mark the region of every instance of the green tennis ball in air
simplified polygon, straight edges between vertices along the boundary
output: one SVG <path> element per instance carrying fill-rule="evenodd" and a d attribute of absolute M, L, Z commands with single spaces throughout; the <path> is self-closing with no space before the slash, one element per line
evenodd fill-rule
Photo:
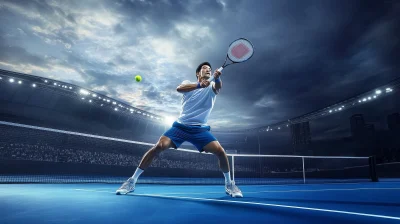
<path fill-rule="evenodd" d="M 143 79 L 142 78 L 140 75 L 136 75 L 135 78 L 136 81 L 139 82 Z"/>

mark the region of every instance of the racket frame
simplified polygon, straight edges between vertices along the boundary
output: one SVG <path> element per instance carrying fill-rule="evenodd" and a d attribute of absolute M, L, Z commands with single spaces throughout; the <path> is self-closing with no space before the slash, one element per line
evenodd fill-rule
<path fill-rule="evenodd" d="M 250 59 L 254 54 L 254 46 L 248 39 L 244 38 L 239 38 L 237 39 L 233 41 L 232 41 L 228 48 L 229 50 L 233 43 L 234 43 L 239 40 L 244 40 L 248 42 L 252 47 L 253 52 L 251 56 L 247 59 L 243 61 L 237 62 L 233 61 L 229 56 L 229 53 L 227 53 L 225 61 L 222 67 L 218 68 L 217 70 L 220 72 L 226 67 L 233 64 L 240 63 L 244 62 Z M 213 74 L 209 80 L 210 82 L 214 80 L 214 77 Z M 226 63 L 228 59 L 233 63 L 227 64 Z"/>

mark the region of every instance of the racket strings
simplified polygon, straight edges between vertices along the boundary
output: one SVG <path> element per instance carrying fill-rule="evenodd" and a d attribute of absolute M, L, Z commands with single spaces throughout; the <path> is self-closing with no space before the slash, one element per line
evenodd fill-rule
<path fill-rule="evenodd" d="M 252 44 L 248 41 L 244 39 L 241 39 L 234 41 L 230 46 L 228 50 L 228 56 L 231 61 L 236 62 L 242 62 L 248 60 L 253 54 L 254 50 Z"/>

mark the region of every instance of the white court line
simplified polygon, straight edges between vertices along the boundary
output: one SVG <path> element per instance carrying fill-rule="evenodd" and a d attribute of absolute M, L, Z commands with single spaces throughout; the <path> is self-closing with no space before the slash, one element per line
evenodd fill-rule
<path fill-rule="evenodd" d="M 388 216 L 372 214 L 364 213 L 352 212 L 337 210 L 325 209 L 305 207 L 274 204 L 263 203 L 253 202 L 239 201 L 229 200 L 213 199 L 199 198 L 185 197 L 169 196 L 153 194 L 130 194 L 128 195 L 145 196 L 170 199 L 182 199 L 198 201 L 206 201 L 219 202 L 223 203 L 254 205 L 258 205 L 270 207 L 276 207 L 296 209 L 305 210 L 325 212 L 331 213 L 335 213 L 353 215 L 370 217 L 381 218 L 387 219 L 400 220 L 400 217 Z M 115 192 L 103 191 L 90 190 L 84 189 L 73 189 L 76 190 L 83 191 L 98 192 L 102 192 L 111 193 L 115 194 Z"/>
<path fill-rule="evenodd" d="M 248 192 L 243 191 L 244 194 L 248 194 L 267 193 L 281 193 L 300 192 L 310 192 L 329 191 L 348 191 L 367 190 L 400 190 L 400 188 L 355 188 L 353 189 L 328 189 L 308 190 L 292 190 L 278 191 L 280 190 L 274 191 L 275 190 L 268 191 L 264 191 Z M 213 194 L 221 194 L 222 191 L 218 191 L 220 192 L 211 192 L 193 193 L 189 192 L 175 193 L 165 193 L 165 195 L 172 195 L 189 194 L 194 195 Z"/>
<path fill-rule="evenodd" d="M 351 189 L 324 189 L 306 190 L 290 190 L 278 191 L 280 190 L 274 191 L 267 191 L 249 192 L 244 192 L 247 193 L 278 193 L 283 192 L 281 193 L 296 192 L 311 192 L 328 191 L 349 191 L 366 190 L 400 190 L 400 188 L 353 188 Z"/>
<path fill-rule="evenodd" d="M 301 192 L 314 192 L 335 191 L 348 191 L 369 190 L 400 190 L 400 188 L 353 188 L 351 189 L 326 189 L 306 190 L 279 190 L 258 191 L 252 192 L 247 192 L 243 191 L 244 194 L 248 194 L 267 193 L 280 193 Z M 217 192 L 207 192 L 195 193 L 191 192 L 171 193 L 163 193 L 163 195 L 180 195 L 182 194 L 187 195 L 185 194 L 194 195 L 217 194 L 221 194 L 222 190 Z M 100 190 L 114 190 L 112 189 L 108 189 L 104 188 L 102 189 L 95 189 L 94 191 L 101 192 L 106 192 L 104 191 L 97 191 Z M 80 190 L 85 191 L 85 189 L 74 189 L 76 190 Z M 94 190 L 86 190 L 88 191 L 92 191 Z M 143 188 L 145 187 L 141 187 L 141 189 Z M 152 187 L 148 187 L 146 188 L 150 188 Z"/>

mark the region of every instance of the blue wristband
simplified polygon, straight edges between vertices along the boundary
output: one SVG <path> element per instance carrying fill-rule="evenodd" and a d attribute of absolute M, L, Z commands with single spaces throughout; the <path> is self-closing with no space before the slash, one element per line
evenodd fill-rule
<path fill-rule="evenodd" d="M 217 83 L 220 83 L 220 78 L 218 78 L 214 80 L 216 84 Z"/>
<path fill-rule="evenodd" d="M 198 81 L 197 88 L 201 88 L 201 86 L 199 82 Z"/>

